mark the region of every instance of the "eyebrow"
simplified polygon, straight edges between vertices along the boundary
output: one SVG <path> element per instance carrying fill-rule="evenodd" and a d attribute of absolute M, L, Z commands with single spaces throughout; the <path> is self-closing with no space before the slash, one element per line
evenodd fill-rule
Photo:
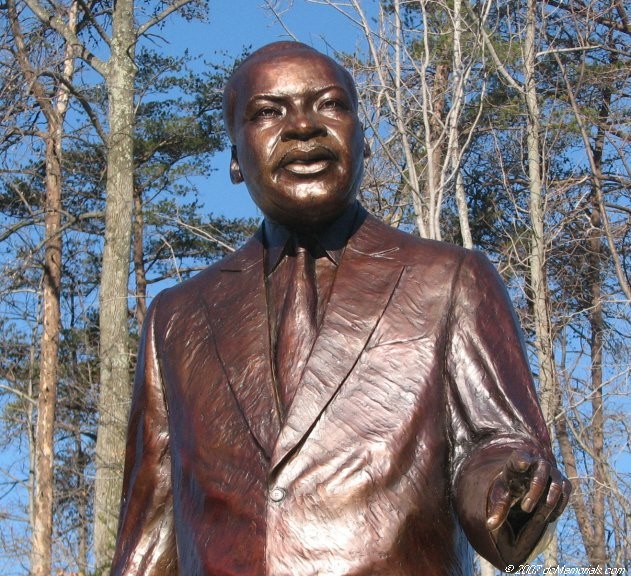
<path fill-rule="evenodd" d="M 260 93 L 262 94 L 257 94 L 253 96 L 246 102 L 246 106 L 257 101 L 262 100 L 277 102 L 283 100 L 288 96 L 276 94 L 272 94 Z"/>
<path fill-rule="evenodd" d="M 287 98 L 291 98 L 292 94 L 288 92 L 286 93 L 266 93 L 264 92 L 253 95 L 246 103 L 246 107 L 260 100 L 266 100 L 274 102 L 281 102 Z M 317 88 L 313 92 L 316 98 L 328 91 L 338 89 L 342 91 L 352 100 L 352 96 L 347 89 L 341 84 L 336 83 Z"/>

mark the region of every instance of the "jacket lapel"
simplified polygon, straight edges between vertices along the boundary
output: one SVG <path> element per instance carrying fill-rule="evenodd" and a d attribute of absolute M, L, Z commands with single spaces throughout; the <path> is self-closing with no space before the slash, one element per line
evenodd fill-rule
<path fill-rule="evenodd" d="M 383 234 L 384 228 L 369 216 L 362 226 L 350 240 L 338 269 L 331 295 L 320 330 L 294 399 L 275 446 L 271 463 L 272 469 L 279 466 L 312 428 L 320 415 L 332 399 L 352 369 L 383 313 L 403 272 L 403 265 L 391 256 L 398 248 L 384 249 Z"/>
<path fill-rule="evenodd" d="M 280 428 L 280 424 L 272 378 L 269 330 L 263 268 L 263 249 L 260 231 L 243 247 L 221 264 L 219 285 L 212 292 L 212 299 L 206 298 L 207 315 L 223 371 L 252 434 L 263 451 L 270 459 Z"/>

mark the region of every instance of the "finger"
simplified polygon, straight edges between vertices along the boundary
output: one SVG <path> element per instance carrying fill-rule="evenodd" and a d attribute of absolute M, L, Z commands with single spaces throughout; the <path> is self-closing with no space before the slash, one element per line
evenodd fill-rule
<path fill-rule="evenodd" d="M 511 453 L 504 466 L 502 474 L 513 498 L 513 504 L 524 496 L 529 487 L 530 479 L 530 475 L 529 471 L 532 466 L 537 460 L 533 455 L 526 451 L 522 450 L 516 450 Z"/>
<path fill-rule="evenodd" d="M 563 477 L 557 468 L 551 466 L 550 473 L 550 483 L 546 499 L 546 505 L 552 509 L 555 509 L 563 493 Z"/>
<path fill-rule="evenodd" d="M 532 454 L 524 450 L 516 450 L 511 453 L 505 465 L 505 472 L 506 478 L 509 482 L 514 478 L 521 478 L 524 474 L 537 460 Z"/>
<path fill-rule="evenodd" d="M 512 504 L 512 498 L 511 493 L 507 485 L 502 476 L 499 476 L 493 483 L 489 492 L 487 508 L 488 513 L 487 518 L 487 526 L 489 530 L 494 530 L 500 527 L 506 519 Z"/>
<path fill-rule="evenodd" d="M 558 470 L 555 467 L 550 473 L 549 484 L 549 488 L 556 487 L 552 489 L 553 495 L 549 499 L 549 490 L 545 497 L 541 495 L 539 500 L 528 520 L 523 526 L 518 535 L 518 546 L 524 549 L 531 549 L 539 540 L 549 522 L 555 519 L 555 514 L 560 513 L 560 507 L 564 506 L 562 501 L 567 493 L 567 489 L 563 484 L 564 479 Z"/>
<path fill-rule="evenodd" d="M 567 505 L 569 501 L 572 490 L 572 486 L 568 479 L 563 478 L 562 483 L 562 492 L 556 507 L 550 515 L 550 521 L 556 520 L 562 513 Z"/>
<path fill-rule="evenodd" d="M 566 489 L 564 486 L 564 478 L 555 466 L 550 469 L 550 477 L 547 489 L 547 494 L 543 495 L 535 509 L 530 522 L 534 524 L 543 525 L 553 521 L 560 513 L 558 505 L 562 505 L 561 511 L 564 506 L 561 501 Z"/>
<path fill-rule="evenodd" d="M 529 484 L 529 488 L 521 503 L 521 507 L 524 512 L 530 513 L 537 504 L 546 490 L 550 476 L 551 466 L 549 462 L 543 459 L 539 459 L 536 463 L 532 477 Z M 557 495 L 557 499 L 560 494 L 560 486 L 558 486 L 559 493 Z"/>

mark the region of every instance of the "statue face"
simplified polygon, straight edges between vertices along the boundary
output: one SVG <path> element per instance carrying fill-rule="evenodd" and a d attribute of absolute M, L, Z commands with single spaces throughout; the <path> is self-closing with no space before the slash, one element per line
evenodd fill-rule
<path fill-rule="evenodd" d="M 363 160 L 368 151 L 352 97 L 348 78 L 336 64 L 325 56 L 302 50 L 290 51 L 257 59 L 240 72 L 237 80 L 234 113 L 234 144 L 230 175 L 235 182 L 245 181 L 252 198 L 266 216 L 291 228 L 316 227 L 334 220 L 355 199 L 363 174 Z"/>

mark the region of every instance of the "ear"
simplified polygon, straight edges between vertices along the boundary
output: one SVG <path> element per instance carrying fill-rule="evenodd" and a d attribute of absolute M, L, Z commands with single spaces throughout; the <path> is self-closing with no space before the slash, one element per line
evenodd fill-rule
<path fill-rule="evenodd" d="M 371 156 L 371 151 L 369 143 L 367 139 L 365 137 L 364 140 L 364 145 L 363 156 L 365 160 Z"/>
<path fill-rule="evenodd" d="M 230 170 L 229 168 L 231 182 L 234 184 L 238 184 L 244 181 L 240 168 L 235 144 L 231 147 L 231 151 Z"/>

